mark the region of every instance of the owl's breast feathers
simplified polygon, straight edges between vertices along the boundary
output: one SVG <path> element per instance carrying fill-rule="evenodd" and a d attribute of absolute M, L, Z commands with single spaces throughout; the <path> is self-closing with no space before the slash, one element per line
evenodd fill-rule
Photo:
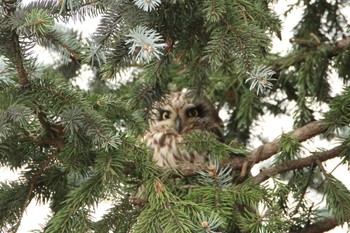
<path fill-rule="evenodd" d="M 149 132 L 144 136 L 143 140 L 149 147 L 153 149 L 153 157 L 158 166 L 174 167 L 177 163 L 186 162 L 195 163 L 204 162 L 206 157 L 207 153 L 199 153 L 195 151 L 187 151 L 185 147 L 183 146 L 184 136 L 192 132 L 197 131 L 201 132 L 206 131 L 215 134 L 220 141 L 223 137 L 223 124 L 214 105 L 204 96 L 194 96 L 190 93 L 184 92 L 173 92 L 166 95 L 160 102 L 155 102 L 150 113 L 149 126 Z"/>
<path fill-rule="evenodd" d="M 176 165 L 180 161 L 184 161 L 194 163 L 204 162 L 206 154 L 200 154 L 195 151 L 189 152 L 182 148 L 180 144 L 184 141 L 182 135 L 173 132 L 169 132 L 165 131 L 166 132 L 149 132 L 145 135 L 143 139 L 147 146 L 149 146 L 153 151 L 153 157 L 157 165 L 164 167 L 172 167 Z"/>

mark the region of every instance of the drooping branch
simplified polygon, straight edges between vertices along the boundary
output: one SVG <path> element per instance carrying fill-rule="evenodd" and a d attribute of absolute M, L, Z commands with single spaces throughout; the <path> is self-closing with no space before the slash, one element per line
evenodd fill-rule
<path fill-rule="evenodd" d="M 328 231 L 334 228 L 339 225 L 337 221 L 334 217 L 332 217 L 330 218 L 324 219 L 310 225 L 302 229 L 303 230 L 288 232 L 291 233 L 320 233 Z"/>
<path fill-rule="evenodd" d="M 239 171 L 244 167 L 247 173 L 254 164 L 265 160 L 269 158 L 278 152 L 280 140 L 279 137 L 273 141 L 265 144 L 254 150 L 249 156 L 245 157 L 233 157 L 221 163 L 221 166 L 227 166 Z M 320 121 L 314 121 L 302 127 L 288 133 L 292 137 L 296 138 L 300 143 L 315 136 L 325 132 L 325 130 L 322 126 Z M 195 175 L 198 171 L 207 169 L 205 164 L 185 164 L 183 165 L 179 165 L 176 167 L 183 175 L 188 176 Z"/>

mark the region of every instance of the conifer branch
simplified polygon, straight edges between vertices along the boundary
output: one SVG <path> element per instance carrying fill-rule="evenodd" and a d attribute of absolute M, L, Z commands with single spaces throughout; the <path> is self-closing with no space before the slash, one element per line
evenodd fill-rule
<path fill-rule="evenodd" d="M 46 35 L 45 37 L 50 41 L 58 43 L 59 45 L 70 53 L 71 57 L 75 59 L 79 64 L 81 60 L 81 59 L 78 52 L 76 51 L 67 44 L 63 43 L 62 41 L 58 40 L 52 35 Z"/>
<path fill-rule="evenodd" d="M 27 184 L 29 187 L 21 209 L 18 216 L 18 222 L 14 228 L 13 232 L 17 232 L 21 224 L 21 221 L 26 210 L 26 209 L 30 203 L 34 196 L 34 190 L 37 183 L 40 177 L 43 173 L 50 165 L 53 159 L 55 159 L 55 155 L 53 152 L 53 154 L 47 157 L 40 165 L 39 169 L 27 180 Z"/>
<path fill-rule="evenodd" d="M 30 138 L 35 144 L 43 146 L 48 145 L 50 145 L 56 148 L 63 148 L 64 146 L 65 145 L 63 140 L 55 138 L 51 138 L 46 136 L 45 137 L 35 138 L 37 137 L 32 137 Z"/>
<path fill-rule="evenodd" d="M 331 218 L 324 219 L 310 225 L 305 227 L 301 230 L 297 231 L 292 231 L 288 233 L 320 233 L 328 231 L 334 228 L 339 225 L 337 221 L 334 217 L 329 217 Z"/>
<path fill-rule="evenodd" d="M 17 32 L 12 31 L 12 47 L 14 51 L 14 58 L 13 62 L 15 65 L 19 79 L 19 83 L 22 87 L 26 87 L 30 85 L 29 84 L 28 74 L 24 66 L 23 60 L 24 61 L 22 54 L 19 40 L 19 36 L 15 33 Z"/>
<path fill-rule="evenodd" d="M 29 184 L 30 186 L 28 191 L 24 202 L 18 217 L 18 221 L 15 227 L 13 232 L 17 232 L 21 224 L 22 219 L 25 211 L 27 207 L 30 203 L 31 200 L 33 196 L 33 192 L 35 183 L 33 182 L 28 182 L 31 184 Z"/>
<path fill-rule="evenodd" d="M 39 145 L 46 144 L 50 145 L 57 148 L 62 148 L 65 144 L 62 138 L 61 137 L 63 134 L 63 126 L 59 125 L 55 125 L 49 122 L 46 115 L 43 111 L 41 111 L 41 110 L 37 113 L 38 119 L 41 125 L 44 129 L 47 135 L 43 136 L 39 138 L 33 137 L 31 139 L 34 143 Z M 40 105 L 39 108 L 40 109 Z"/>
<path fill-rule="evenodd" d="M 315 50 L 320 50 L 329 47 L 328 51 L 327 49 L 327 54 L 328 58 L 331 58 L 335 56 L 342 51 L 347 50 L 350 46 L 350 38 L 344 38 L 346 39 L 339 40 L 332 43 L 327 43 L 319 44 L 315 47 L 315 43 L 307 42 L 304 40 L 299 39 L 298 42 L 308 46 L 309 48 L 311 43 Z M 293 54 L 283 58 L 279 58 L 275 63 L 271 64 L 270 65 L 271 69 L 276 72 L 279 72 L 288 67 L 301 62 L 305 61 L 306 57 L 307 57 L 307 53 L 303 55 L 297 54 L 298 55 Z"/>
<path fill-rule="evenodd" d="M 314 121 L 289 133 L 288 134 L 292 137 L 296 138 L 299 142 L 302 142 L 313 137 L 322 133 L 326 131 L 325 130 L 322 126 L 321 121 Z M 280 141 L 279 137 L 273 141 L 264 145 L 261 146 L 252 152 L 249 158 L 254 164 L 265 160 L 269 158 L 273 155 L 277 153 L 279 147 Z"/>
<path fill-rule="evenodd" d="M 318 162 L 322 162 L 335 157 L 339 155 L 344 147 L 340 146 L 334 148 L 327 151 L 319 152 L 307 157 L 295 160 L 291 160 L 275 166 L 273 167 L 262 170 L 259 174 L 251 179 L 252 184 L 253 183 L 260 183 L 266 180 L 272 176 L 280 173 L 308 166 L 310 166 Z"/>
<path fill-rule="evenodd" d="M 178 229 L 182 229 L 182 225 L 181 221 L 178 217 L 176 213 L 175 213 L 173 209 L 172 204 L 167 197 L 166 199 L 165 197 L 165 201 L 166 205 L 165 205 L 169 212 L 171 216 L 175 222 L 178 228 Z"/>
<path fill-rule="evenodd" d="M 246 172 L 249 172 L 252 166 L 257 163 L 265 160 L 269 158 L 278 152 L 280 140 L 279 137 L 273 141 L 265 144 L 256 149 L 247 157 L 238 157 L 234 156 L 220 164 L 223 167 L 229 167 L 236 170 L 240 170 L 243 167 L 247 166 Z M 290 136 L 296 138 L 300 143 L 326 131 L 322 126 L 320 121 L 315 121 L 308 124 L 289 133 Z M 181 171 L 183 175 L 188 176 L 195 175 L 198 171 L 207 169 L 207 164 L 185 164 L 183 165 L 178 165 L 176 168 Z"/>
<path fill-rule="evenodd" d="M 21 49 L 19 38 L 19 35 L 13 30 L 11 29 L 8 31 L 11 39 L 10 44 L 10 49 L 12 49 L 12 53 L 10 53 L 14 56 L 12 57 L 12 61 L 16 68 L 19 80 L 19 84 L 23 87 L 28 87 L 29 83 L 28 74 L 24 66 L 24 60 Z M 16 7 L 15 4 L 10 4 L 7 12 L 5 17 L 7 18 L 12 15 L 16 11 Z"/>

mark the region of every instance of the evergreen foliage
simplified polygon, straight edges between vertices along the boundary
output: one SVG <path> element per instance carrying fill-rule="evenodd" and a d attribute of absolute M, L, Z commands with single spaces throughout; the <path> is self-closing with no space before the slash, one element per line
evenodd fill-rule
<path fill-rule="evenodd" d="M 24 5 L 20 0 L 2 0 L 0 7 L 0 165 L 21 172 L 18 180 L 0 183 L 0 226 L 2 232 L 17 232 L 24 214 L 30 202 L 49 203 L 51 211 L 47 221 L 38 232 L 136 232 L 204 232 L 272 232 L 324 232 L 344 223 L 350 223 L 350 192 L 345 185 L 326 169 L 325 162 L 338 156 L 343 164 L 348 165 L 350 148 L 349 126 L 350 122 L 350 21 L 342 12 L 348 1 L 300 0 L 291 5 L 287 13 L 297 6 L 304 7 L 302 18 L 294 30 L 293 48 L 286 56 L 270 53 L 272 36 L 281 37 L 281 21 L 271 8 L 276 1 L 264 0 L 193 0 L 189 1 L 97 0 L 40 0 Z M 187 136 L 182 146 L 188 150 L 205 151 L 210 154 L 209 163 L 196 165 L 181 164 L 173 169 L 163 169 L 156 166 L 150 155 L 150 150 L 139 140 L 147 129 L 147 115 L 154 102 L 160 99 L 165 92 L 184 88 L 200 96 L 205 94 L 220 108 L 227 112 L 225 139 L 222 143 L 211 134 L 194 132 Z M 293 116 L 295 130 L 289 133 L 282 133 L 278 139 L 253 150 L 246 148 L 251 139 L 258 137 L 251 129 L 260 117 L 268 113 L 279 116 L 285 114 Z M 92 37 L 84 38 L 76 31 L 61 25 L 72 20 L 80 21 L 98 16 L 102 19 Z M 86 92 L 73 86 L 71 80 L 83 63 L 94 71 L 95 81 Z M 338 146 L 311 151 L 301 142 L 321 134 Z M 59 55 L 52 68 L 38 63 L 34 52 L 38 45 Z M 112 206 L 99 220 L 93 219 L 92 214 L 99 203 L 107 199 Z M 335 72 L 344 85 L 343 91 L 334 96 L 331 90 Z M 127 71 L 132 72 L 128 80 L 113 87 L 107 83 Z M 254 176 L 248 174 L 255 164 L 266 159 L 268 165 Z M 323 195 L 325 202 L 312 198 L 312 194 Z M 294 103 L 296 108 L 292 112 L 286 107 Z M 315 108 L 322 105 L 330 106 L 328 110 Z"/>

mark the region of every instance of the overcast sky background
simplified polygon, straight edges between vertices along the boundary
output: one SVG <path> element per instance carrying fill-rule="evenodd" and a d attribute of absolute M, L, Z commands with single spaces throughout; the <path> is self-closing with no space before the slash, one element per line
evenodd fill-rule
<path fill-rule="evenodd" d="M 278 1 L 278 4 L 275 4 L 275 10 L 280 17 L 283 23 L 282 40 L 274 37 L 272 51 L 285 54 L 292 48 L 289 40 L 293 35 L 292 29 L 295 27 L 301 17 L 302 9 L 295 9 L 286 17 L 282 16 L 288 8 L 288 4 L 296 2 L 296 0 L 287 1 Z M 275 117 L 270 114 L 260 119 L 252 131 L 260 135 L 263 140 L 271 141 L 283 133 L 290 132 L 293 128 L 293 119 L 287 116 L 279 117 Z M 20 227 L 18 233 L 27 233 L 40 228 L 40 224 L 44 224 L 48 218 L 49 210 L 48 205 L 37 204 L 36 201 L 32 201 L 27 210 Z M 93 33 L 98 23 L 98 19 L 87 19 L 84 23 L 76 22 L 72 22 L 71 26 L 76 29 L 82 31 L 83 36 L 87 37 Z M 327 141 L 314 138 L 302 144 L 310 150 L 305 152 L 306 154 L 319 148 L 330 148 L 335 147 Z M 348 188 L 350 188 L 349 170 L 344 166 L 339 166 L 332 174 L 345 183 Z M 1 174 L 0 181 L 9 181 L 18 179 L 19 173 L 15 173 L 5 168 L 1 168 L 0 171 Z M 79 77 L 74 84 L 79 86 L 85 90 L 87 87 L 87 80 L 93 76 L 88 70 Z M 103 202 L 98 208 L 94 217 L 97 219 L 108 209 L 108 202 Z M 44 51 L 38 47 L 39 60 L 45 63 L 49 60 L 47 56 L 55 56 Z M 336 75 L 331 79 L 335 81 L 332 85 L 334 95 L 341 91 L 342 83 L 336 79 Z M 339 164 L 340 160 L 336 158 L 326 163 L 327 170 L 331 171 Z M 334 228 L 328 233 L 340 233 L 347 232 L 348 226 Z M 251 148 L 255 148 L 261 144 L 261 140 L 255 140 L 251 142 Z M 265 162 L 256 167 L 253 171 L 253 175 L 257 173 L 261 167 L 269 165 Z M 348 15 L 348 22 L 350 22 L 350 6 L 343 10 L 344 15 Z M 327 106 L 315 106 L 315 107 L 327 110 Z M 287 107 L 292 110 L 294 106 L 292 104 Z M 23 0 L 24 4 L 33 0 Z M 317 197 L 320 201 L 323 197 Z M 314 194 L 309 193 L 311 198 Z M 225 113 L 221 116 L 225 117 Z"/>

